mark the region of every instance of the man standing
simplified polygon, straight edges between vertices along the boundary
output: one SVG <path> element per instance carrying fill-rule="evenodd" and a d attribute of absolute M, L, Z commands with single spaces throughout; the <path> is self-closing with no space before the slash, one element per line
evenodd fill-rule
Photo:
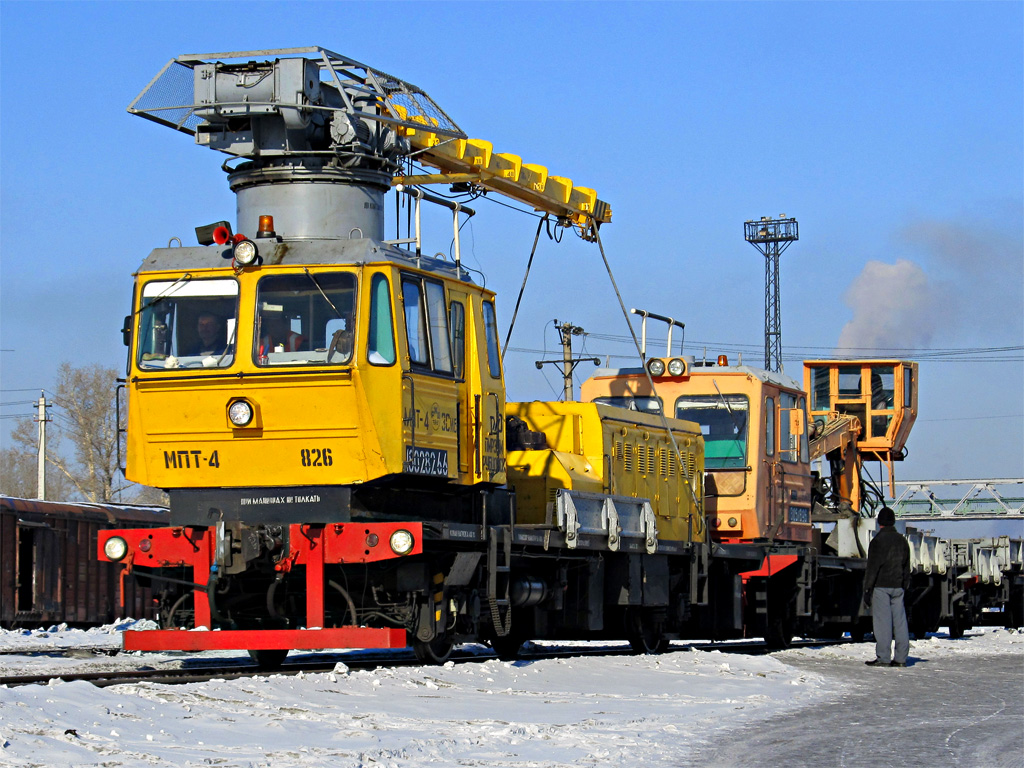
<path fill-rule="evenodd" d="M 895 528 L 895 515 L 892 509 L 883 506 L 877 517 L 881 529 L 870 542 L 864 586 L 864 598 L 871 606 L 874 633 L 876 641 L 876 659 L 864 663 L 870 666 L 905 667 L 909 650 L 909 635 L 903 595 L 910 584 L 910 552 L 908 542 Z M 891 653 L 893 639 L 895 639 L 895 654 Z"/>

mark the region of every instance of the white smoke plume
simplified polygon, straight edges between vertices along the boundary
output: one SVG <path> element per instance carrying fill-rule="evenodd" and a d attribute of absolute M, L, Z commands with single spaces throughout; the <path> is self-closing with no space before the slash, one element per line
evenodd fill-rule
<path fill-rule="evenodd" d="M 981 334 L 994 344 L 997 338 L 1020 339 L 1024 333 L 1024 251 L 1020 235 L 1020 214 L 1005 219 L 1001 226 L 975 221 L 954 222 L 919 219 L 898 233 L 896 248 L 921 253 L 920 263 L 901 258 L 892 264 L 871 260 L 843 294 L 843 300 L 853 311 L 853 316 L 840 333 L 837 354 L 862 357 L 888 354 L 885 350 L 951 346 L 952 338 Z"/>
<path fill-rule="evenodd" d="M 843 301 L 853 309 L 853 318 L 844 326 L 839 337 L 837 354 L 853 356 L 872 356 L 875 349 L 928 347 L 941 323 L 944 291 L 933 282 L 919 265 L 908 260 L 902 259 L 893 264 L 870 260 L 844 294 Z"/>

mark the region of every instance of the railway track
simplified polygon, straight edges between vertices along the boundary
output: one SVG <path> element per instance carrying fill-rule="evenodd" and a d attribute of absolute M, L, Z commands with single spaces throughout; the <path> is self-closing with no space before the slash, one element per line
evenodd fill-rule
<path fill-rule="evenodd" d="M 340 661 L 349 669 L 368 670 L 383 667 L 402 667 L 423 666 L 409 650 L 379 654 L 361 654 L 355 657 L 343 654 L 316 654 L 300 657 L 275 669 L 263 669 L 252 663 L 213 664 L 179 669 L 139 669 L 49 673 L 0 677 L 0 686 L 11 687 L 38 684 L 45 685 L 56 680 L 65 682 L 86 681 L 98 687 L 144 683 L 157 684 L 180 684 L 205 682 L 216 679 L 229 680 L 256 676 L 315 674 L 333 671 Z M 625 656 L 635 654 L 628 646 L 604 646 L 595 648 L 581 647 L 534 648 L 521 654 L 522 661 L 535 661 L 549 659 L 565 659 L 584 656 Z M 744 641 L 727 643 L 698 643 L 672 647 L 667 653 L 678 653 L 699 650 L 755 655 L 763 655 L 771 652 L 763 641 Z M 496 659 L 492 653 L 454 652 L 450 660 L 459 663 L 481 662 Z M 852 642 L 848 640 L 807 640 L 794 642 L 792 648 L 840 645 Z"/>

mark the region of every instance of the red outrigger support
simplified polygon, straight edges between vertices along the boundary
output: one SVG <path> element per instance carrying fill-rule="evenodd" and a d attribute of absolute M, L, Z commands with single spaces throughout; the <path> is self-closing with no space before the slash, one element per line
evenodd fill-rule
<path fill-rule="evenodd" d="M 159 568 L 191 566 L 196 587 L 193 591 L 196 630 L 176 630 L 124 631 L 123 642 L 125 650 L 163 651 L 320 649 L 325 648 L 406 648 L 406 630 L 399 628 L 377 628 L 350 626 L 324 629 L 324 565 L 367 563 L 422 554 L 422 523 L 337 523 L 333 524 L 294 524 L 290 526 L 289 553 L 274 566 L 278 572 L 288 573 L 296 566 L 305 567 L 306 629 L 250 630 L 209 630 L 212 624 L 210 604 L 206 591 L 198 587 L 208 585 L 211 574 L 215 569 L 215 527 L 189 527 L 146 529 L 119 529 L 100 531 L 98 539 L 99 559 L 109 561 L 103 550 L 108 539 L 118 536 L 127 541 L 128 553 L 123 559 L 126 575 L 136 566 Z M 405 529 L 413 538 L 413 548 L 402 556 L 393 552 L 389 545 L 392 534 Z"/>

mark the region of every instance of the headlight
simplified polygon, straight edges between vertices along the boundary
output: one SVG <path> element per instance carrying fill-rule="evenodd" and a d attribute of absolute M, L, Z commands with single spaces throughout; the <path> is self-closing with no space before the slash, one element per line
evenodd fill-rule
<path fill-rule="evenodd" d="M 237 427 L 243 427 L 248 425 L 252 422 L 254 413 L 251 404 L 244 400 L 237 400 L 230 404 L 228 410 L 228 417 L 230 422 Z"/>
<path fill-rule="evenodd" d="M 685 372 L 685 364 L 681 359 L 676 358 L 670 360 L 667 366 L 667 368 L 669 375 L 675 377 L 682 376 Z"/>
<path fill-rule="evenodd" d="M 243 240 L 235 244 L 233 251 L 233 257 L 236 263 L 241 266 L 250 266 L 256 261 L 258 254 L 256 244 L 249 240 Z"/>
<path fill-rule="evenodd" d="M 412 551 L 414 544 L 414 539 L 411 533 L 403 528 L 392 533 L 389 542 L 391 548 L 395 554 L 401 555 L 405 555 Z"/>
<path fill-rule="evenodd" d="M 118 536 L 113 536 L 106 541 L 104 545 L 104 553 L 106 557 L 113 561 L 120 561 L 128 554 L 128 546 L 126 540 Z"/>
<path fill-rule="evenodd" d="M 664 361 L 657 358 L 652 358 L 647 365 L 647 369 L 651 376 L 658 377 L 664 375 L 666 367 Z"/>

